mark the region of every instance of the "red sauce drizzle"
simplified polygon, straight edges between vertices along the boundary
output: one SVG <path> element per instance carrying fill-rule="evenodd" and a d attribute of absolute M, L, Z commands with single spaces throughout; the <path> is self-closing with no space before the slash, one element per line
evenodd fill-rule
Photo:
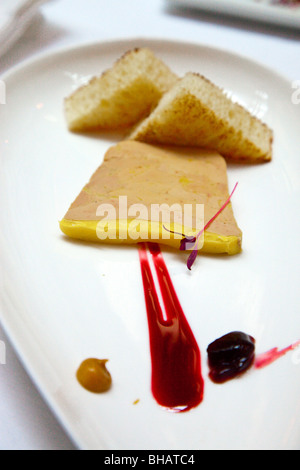
<path fill-rule="evenodd" d="M 180 412 L 188 410 L 200 404 L 203 398 L 204 384 L 201 373 L 201 355 L 196 341 L 182 309 L 158 244 L 148 243 L 160 289 L 165 311 L 165 317 L 159 301 L 145 243 L 140 243 L 139 248 L 139 253 L 148 321 L 152 370 L 151 385 L 153 396 L 160 405 L 172 411 Z"/>
<path fill-rule="evenodd" d="M 300 346 L 300 340 L 280 350 L 276 347 L 271 349 L 268 351 L 257 356 L 254 363 L 255 368 L 261 368 L 266 366 L 270 364 L 287 353 L 288 352 Z"/>

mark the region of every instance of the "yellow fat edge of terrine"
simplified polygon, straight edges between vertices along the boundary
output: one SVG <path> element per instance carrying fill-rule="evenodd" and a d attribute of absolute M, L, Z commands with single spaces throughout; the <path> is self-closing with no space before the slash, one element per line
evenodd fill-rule
<path fill-rule="evenodd" d="M 105 222 L 96 220 L 74 220 L 62 219 L 59 223 L 61 231 L 70 238 L 96 243 L 117 244 L 131 245 L 141 242 L 149 242 L 158 243 L 179 249 L 180 243 L 182 237 L 171 232 L 184 233 L 185 237 L 194 233 L 191 229 L 180 227 L 173 223 L 167 231 L 161 222 L 154 222 L 138 220 L 139 229 L 137 237 L 137 222 L 132 220 L 105 220 Z M 199 252 L 214 254 L 220 254 L 225 253 L 230 255 L 234 255 L 241 252 L 241 238 L 233 235 L 227 236 L 217 234 L 206 230 L 203 235 L 199 238 L 198 249 Z"/>

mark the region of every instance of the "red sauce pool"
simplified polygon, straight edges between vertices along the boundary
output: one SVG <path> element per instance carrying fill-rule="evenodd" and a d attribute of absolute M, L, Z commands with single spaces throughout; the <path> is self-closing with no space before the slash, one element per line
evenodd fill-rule
<path fill-rule="evenodd" d="M 139 247 L 139 254 L 145 299 L 149 330 L 150 349 L 152 369 L 151 385 L 153 396 L 160 405 L 172 411 L 180 412 L 189 410 L 199 405 L 203 399 L 204 383 L 201 373 L 201 357 L 199 348 L 182 309 L 158 244 L 152 243 L 145 244 L 141 243 Z M 161 306 L 148 257 L 147 248 L 149 248 L 164 305 L 164 313 Z"/>

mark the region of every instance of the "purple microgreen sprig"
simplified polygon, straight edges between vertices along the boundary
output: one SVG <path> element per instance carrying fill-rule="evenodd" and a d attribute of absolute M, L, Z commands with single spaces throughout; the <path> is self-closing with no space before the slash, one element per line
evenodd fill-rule
<path fill-rule="evenodd" d="M 185 236 L 180 242 L 180 249 L 181 251 L 185 251 L 189 250 L 191 245 L 193 246 L 194 245 L 196 241 L 196 237 L 190 236 Z"/>
<path fill-rule="evenodd" d="M 188 258 L 187 262 L 187 266 L 190 271 L 196 259 L 198 252 L 198 246 L 199 240 L 204 231 L 208 228 L 211 224 L 225 208 L 229 203 L 234 192 L 239 182 L 237 182 L 228 198 L 218 211 L 216 213 L 205 225 L 197 234 L 196 236 L 185 236 L 184 234 L 170 230 L 163 226 L 165 230 L 175 234 L 181 235 L 183 237 L 180 243 L 180 251 L 186 251 L 192 244 L 192 250 Z"/>
<path fill-rule="evenodd" d="M 195 261 L 198 253 L 198 245 L 199 239 L 202 234 L 211 224 L 225 208 L 229 203 L 234 192 L 238 184 L 238 182 L 237 182 L 234 187 L 231 193 L 225 202 L 212 218 L 206 223 L 204 227 L 200 230 L 196 236 L 196 241 L 194 247 L 189 256 L 187 262 L 187 266 L 190 271 L 192 269 L 191 268 Z"/>
<path fill-rule="evenodd" d="M 191 244 L 192 246 L 194 245 L 196 241 L 196 237 L 194 236 L 187 236 L 180 232 L 173 231 L 169 229 L 164 225 L 163 224 L 163 228 L 167 231 L 173 234 L 181 235 L 183 237 L 180 242 L 180 247 L 178 248 L 182 251 L 186 251 L 188 249 L 188 245 Z"/>

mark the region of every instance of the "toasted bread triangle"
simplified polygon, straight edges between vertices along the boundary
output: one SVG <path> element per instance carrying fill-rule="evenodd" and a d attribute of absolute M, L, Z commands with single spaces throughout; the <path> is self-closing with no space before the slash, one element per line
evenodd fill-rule
<path fill-rule="evenodd" d="M 236 161 L 258 162 L 271 160 L 273 135 L 272 130 L 243 107 L 230 99 L 223 90 L 201 75 L 190 72 L 176 82 L 170 90 L 164 94 L 157 106 L 148 117 L 143 120 L 134 130 L 129 137 L 130 139 L 157 144 L 167 144 L 189 146 L 197 146 L 216 150 L 225 158 Z"/>
<path fill-rule="evenodd" d="M 68 126 L 71 131 L 104 130 L 117 130 L 134 125 L 141 119 L 147 116 L 156 105 L 161 97 L 177 80 L 177 76 L 148 48 L 137 48 L 127 52 L 114 63 L 112 67 L 99 76 L 94 76 L 87 84 L 82 86 L 65 99 L 65 115 Z"/>

